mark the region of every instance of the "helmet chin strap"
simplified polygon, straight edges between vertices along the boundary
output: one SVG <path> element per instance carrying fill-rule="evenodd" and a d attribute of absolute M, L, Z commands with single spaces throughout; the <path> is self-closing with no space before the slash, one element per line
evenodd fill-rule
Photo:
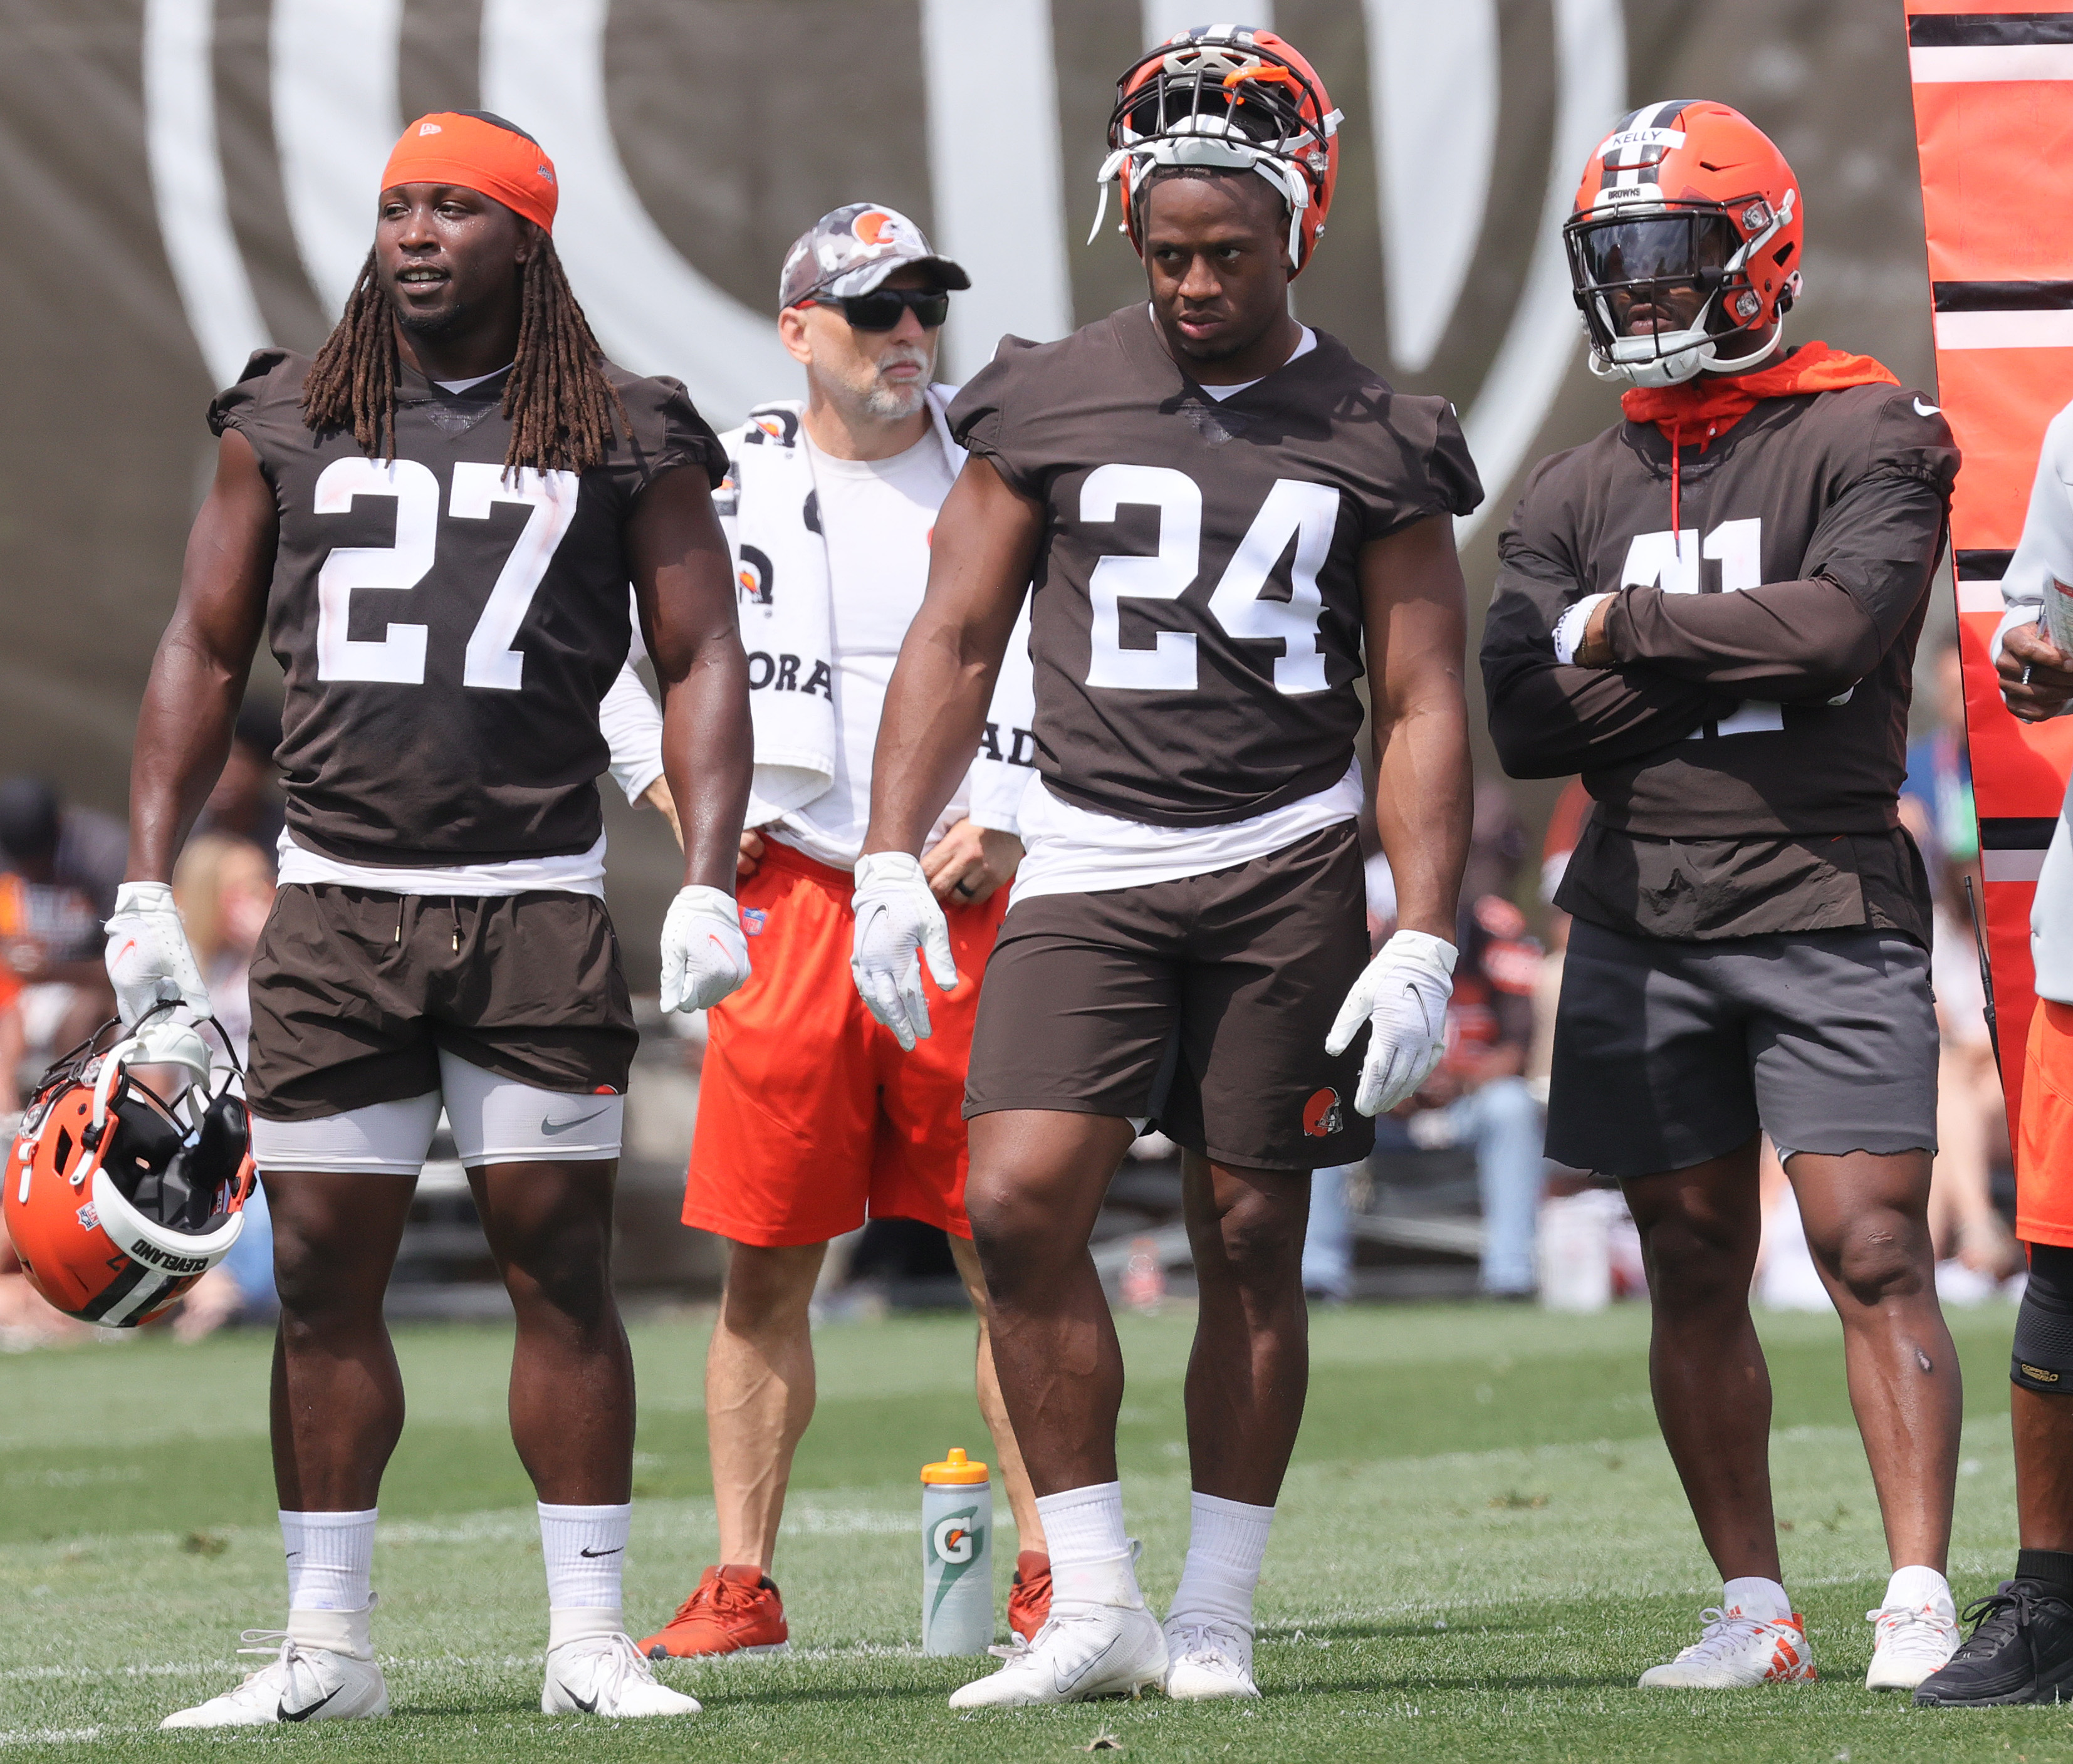
<path fill-rule="evenodd" d="M 1782 335 L 1784 315 L 1779 313 L 1763 346 L 1741 357 L 1728 358 L 1725 364 L 1719 353 L 1720 345 L 1732 338 L 1749 334 L 1745 328 L 1717 336 L 1705 332 L 1704 326 L 1647 338 L 1620 339 L 1613 344 L 1614 352 L 1624 343 L 1651 344 L 1654 353 L 1634 361 L 1621 361 L 1615 354 L 1609 358 L 1594 346 L 1589 352 L 1588 365 L 1593 377 L 1607 381 L 1623 379 L 1636 387 L 1659 388 L 1684 383 L 1709 370 L 1725 373 L 1749 370 L 1732 366 L 1735 361 L 1760 361 L 1775 348 Z"/>

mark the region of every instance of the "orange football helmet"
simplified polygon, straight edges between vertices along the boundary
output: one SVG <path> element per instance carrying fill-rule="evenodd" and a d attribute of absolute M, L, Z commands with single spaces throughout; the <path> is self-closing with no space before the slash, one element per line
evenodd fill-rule
<path fill-rule="evenodd" d="M 31 1099 L 4 1170 L 0 1214 L 30 1284 L 60 1312 L 108 1327 L 134 1327 L 159 1316 L 228 1253 L 239 1236 L 255 1177 L 245 1100 L 225 1083 L 212 1088 L 210 1055 L 194 1028 L 149 1017 L 103 1052 L 113 1022 L 52 1067 Z M 187 1082 L 170 1105 L 132 1072 L 132 1065 L 180 1068 Z"/>
<path fill-rule="evenodd" d="M 1795 175 L 1774 143 L 1739 112 L 1712 101 L 1673 101 L 1645 106 L 1622 117 L 1589 159 L 1564 233 L 1575 300 L 1585 316 L 1594 374 L 1655 386 L 1677 384 L 1723 362 L 1718 347 L 1729 336 L 1778 328 L 1800 292 L 1803 219 Z M 1660 312 L 1655 296 L 1668 288 L 1697 289 L 1703 296 L 1696 313 L 1684 328 L 1626 335 L 1623 318 L 1636 303 Z"/>
<path fill-rule="evenodd" d="M 1315 69 L 1291 44 L 1270 30 L 1217 24 L 1182 31 L 1131 64 L 1118 81 L 1118 100 L 1108 126 L 1111 151 L 1097 178 L 1102 200 L 1089 242 L 1100 233 L 1111 183 L 1121 182 L 1126 230 L 1141 252 L 1131 197 L 1132 177 L 1156 167 L 1191 165 L 1220 169 L 1256 171 L 1282 195 L 1290 210 L 1289 251 L 1299 273 L 1324 229 L 1337 179 L 1338 127 L 1341 121 Z"/>

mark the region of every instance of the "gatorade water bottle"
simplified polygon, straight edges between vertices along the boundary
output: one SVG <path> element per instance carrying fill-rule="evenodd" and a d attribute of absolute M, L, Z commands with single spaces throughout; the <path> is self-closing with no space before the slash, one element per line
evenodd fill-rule
<path fill-rule="evenodd" d="M 991 1558 L 991 1487 L 987 1465 L 969 1461 L 963 1449 L 953 1448 L 945 1461 L 925 1465 L 921 1470 L 923 1555 L 922 1652 L 929 1655 L 983 1655 L 994 1638 L 994 1609 Z"/>

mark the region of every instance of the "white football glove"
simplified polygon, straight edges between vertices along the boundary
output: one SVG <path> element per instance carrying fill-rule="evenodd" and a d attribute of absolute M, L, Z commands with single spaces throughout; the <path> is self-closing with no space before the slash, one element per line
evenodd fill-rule
<path fill-rule="evenodd" d="M 168 884 L 162 882 L 133 882 L 119 885 L 113 912 L 105 924 L 105 963 L 117 995 L 119 1015 L 125 1025 L 132 1024 L 155 1006 L 168 999 L 183 1004 L 199 1018 L 211 1015 L 212 1004 Z"/>
<path fill-rule="evenodd" d="M 893 1033 L 904 1051 L 912 1051 L 917 1040 L 928 1037 L 932 1032 L 920 974 L 923 955 L 938 987 L 946 992 L 958 983 L 946 920 L 917 858 L 905 852 L 881 852 L 865 855 L 855 866 L 856 885 L 852 904 L 855 918 L 851 971 L 859 994 L 875 1019 Z"/>
<path fill-rule="evenodd" d="M 751 965 L 736 899 L 721 889 L 701 884 L 682 887 L 666 913 L 661 936 L 661 1007 L 665 1014 L 708 1008 L 726 998 L 750 978 Z"/>
<path fill-rule="evenodd" d="M 1398 1107 L 1418 1089 L 1438 1063 L 1445 1050 L 1445 1015 L 1457 951 L 1451 943 L 1417 931 L 1399 930 L 1391 937 L 1354 983 L 1326 1039 L 1325 1051 L 1336 1057 L 1350 1045 L 1364 1022 L 1371 1025 L 1371 1042 L 1365 1057 L 1355 1105 L 1362 1115 L 1372 1117 Z"/>

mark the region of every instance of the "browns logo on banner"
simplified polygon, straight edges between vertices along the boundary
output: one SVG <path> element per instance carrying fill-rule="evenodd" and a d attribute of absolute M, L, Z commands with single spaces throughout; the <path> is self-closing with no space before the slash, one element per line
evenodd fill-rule
<path fill-rule="evenodd" d="M 1939 394 L 1964 455 L 1951 514 L 1967 724 L 1984 877 L 1984 907 L 2004 1086 L 2012 1123 L 2019 1107 L 2025 1045 L 2035 1001 L 2028 929 L 2037 880 L 2073 765 L 2073 722 L 2022 725 L 2002 705 L 1987 647 L 2004 610 L 2000 582 L 2020 538 L 2045 428 L 2073 397 L 2073 233 L 2063 217 L 2073 214 L 2073 9 L 2009 10 L 2007 0 L 1906 0 L 1908 39 L 1934 310 Z"/>

